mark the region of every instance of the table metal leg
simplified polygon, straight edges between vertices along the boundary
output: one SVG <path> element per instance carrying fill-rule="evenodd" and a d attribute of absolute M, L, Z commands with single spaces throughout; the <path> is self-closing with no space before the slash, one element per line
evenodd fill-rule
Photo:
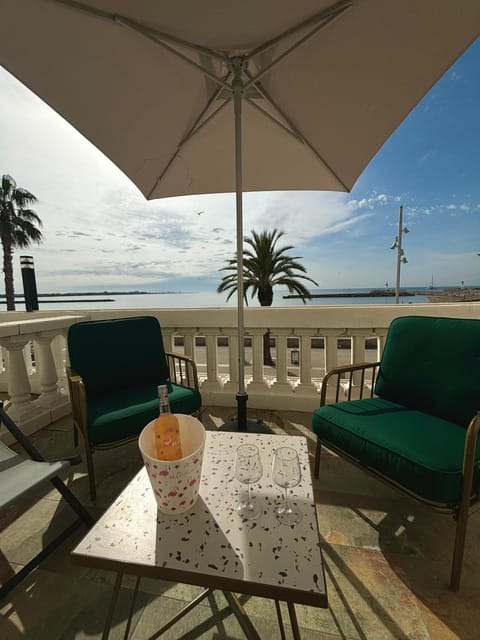
<path fill-rule="evenodd" d="M 301 640 L 295 608 L 293 602 L 287 602 L 287 604 L 292 630 L 294 640 Z"/>
<path fill-rule="evenodd" d="M 223 591 L 224 595 L 229 605 L 236 617 L 242 629 L 249 640 L 262 640 L 237 597 L 232 593 Z"/>
<path fill-rule="evenodd" d="M 281 640 L 286 640 L 286 635 L 282 616 L 280 603 L 279 601 L 275 599 L 275 604 L 277 616 L 278 621 L 281 635 Z"/>
<path fill-rule="evenodd" d="M 136 580 L 130 608 L 127 624 L 124 635 L 124 640 L 128 640 L 129 635 L 133 616 L 136 599 L 138 592 L 141 579 L 139 575 Z"/>
<path fill-rule="evenodd" d="M 117 575 L 114 587 L 110 604 L 105 623 L 104 630 L 102 636 L 102 640 L 108 640 L 111 628 L 113 617 L 114 611 L 117 603 L 119 592 L 123 577 L 123 573 L 117 573 Z"/>

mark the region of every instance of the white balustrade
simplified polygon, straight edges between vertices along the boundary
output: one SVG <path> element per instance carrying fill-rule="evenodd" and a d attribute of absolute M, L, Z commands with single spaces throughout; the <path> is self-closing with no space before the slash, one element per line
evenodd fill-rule
<path fill-rule="evenodd" d="M 34 319 L 0 322 L 0 345 L 7 354 L 7 362 L 8 384 L 7 388 L 8 398 L 4 405 L 7 412 L 27 434 L 31 433 L 53 422 L 59 418 L 71 412 L 69 397 L 59 389 L 59 377 L 64 377 L 65 361 L 59 363 L 58 353 L 52 352 L 52 343 L 59 336 L 62 342 L 56 344 L 57 352 L 60 344 L 64 344 L 64 336 L 70 325 L 84 318 L 80 316 L 63 316 L 46 318 L 38 317 Z M 30 312 L 22 317 L 33 318 Z M 39 394 L 36 399 L 33 394 Z"/>
<path fill-rule="evenodd" d="M 238 390 L 238 360 L 240 356 L 237 331 L 237 314 L 234 308 L 210 309 L 161 309 L 95 310 L 49 314 L 45 311 L 31 312 L 0 312 L 0 344 L 3 354 L 8 353 L 6 372 L 0 361 L 0 385 L 8 378 L 9 411 L 23 427 L 32 430 L 58 418 L 58 412 L 70 410 L 65 394 L 64 362 L 66 333 L 71 323 L 84 319 L 104 319 L 143 315 L 152 315 L 158 318 L 162 327 L 166 350 L 182 351 L 197 361 L 202 396 L 204 405 L 236 406 L 235 394 Z M 318 406 L 321 380 L 328 369 L 353 361 L 378 360 L 382 352 L 388 327 L 393 318 L 404 315 L 421 315 L 480 318 L 480 303 L 451 304 L 367 305 L 245 308 L 245 333 L 253 345 L 245 349 L 245 376 L 250 408 L 311 411 Z M 263 366 L 263 337 L 268 327 L 275 342 L 275 367 Z M 298 363 L 291 361 L 292 340 L 298 340 Z M 376 337 L 376 348 L 366 349 L 365 340 Z M 31 353 L 31 340 L 34 345 L 35 365 L 28 365 L 28 358 Z M 174 344 L 174 338 L 183 338 L 183 347 Z M 350 348 L 345 348 L 345 340 L 350 341 Z M 32 393 L 40 394 L 34 402 Z"/>

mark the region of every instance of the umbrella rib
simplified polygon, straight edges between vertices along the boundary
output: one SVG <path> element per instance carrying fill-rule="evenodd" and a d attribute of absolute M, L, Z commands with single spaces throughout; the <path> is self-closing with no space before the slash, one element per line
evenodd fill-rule
<path fill-rule="evenodd" d="M 336 19 L 340 15 L 350 7 L 345 7 L 333 15 L 325 19 L 319 24 L 282 53 L 268 65 L 260 70 L 243 88 L 247 89 L 256 82 L 273 68 L 279 64 L 283 59 L 287 57 L 293 52 L 306 43 L 320 31 L 323 29 Z"/>
<path fill-rule="evenodd" d="M 209 107 L 218 96 L 222 88 L 220 87 L 213 95 L 206 105 L 199 114 L 191 128 L 179 143 L 175 151 L 161 173 L 156 180 L 153 186 L 147 195 L 147 199 L 149 200 L 155 190 L 161 182 L 173 162 L 177 157 L 186 143 L 197 133 L 232 100 L 232 98 L 226 99 L 224 103 L 217 108 L 209 117 L 199 124 Z"/>
<path fill-rule="evenodd" d="M 205 67 L 194 61 L 165 42 L 164 42 L 155 35 L 144 29 L 139 29 L 135 23 L 127 19 L 116 16 L 114 21 L 132 30 L 153 42 L 164 48 L 198 70 L 203 74 L 204 74 L 227 90 L 231 91 L 231 87 L 219 77 Z"/>
<path fill-rule="evenodd" d="M 285 121 L 289 127 L 287 127 L 270 114 L 254 103 L 249 99 L 248 101 L 260 111 L 264 115 L 270 119 L 305 144 L 320 161 L 323 165 L 346 191 L 349 192 L 350 190 L 344 182 L 308 140 L 290 119 L 269 95 L 261 83 L 256 83 L 254 85 L 261 95 L 277 112 Z M 248 76 L 249 76 L 248 72 L 244 71 Z"/>
<path fill-rule="evenodd" d="M 333 14 L 338 15 L 353 5 L 351 0 L 346 1 L 342 0 L 329 7 L 323 11 L 311 17 L 264 43 L 252 51 L 247 55 L 247 59 L 250 59 L 266 51 L 296 32 L 308 26 L 312 23 L 315 23 L 331 16 Z"/>
<path fill-rule="evenodd" d="M 76 0 L 51 0 L 51 1 L 65 6 L 72 9 L 75 9 L 96 17 L 116 22 L 125 26 L 123 23 L 130 23 L 129 26 L 135 25 L 135 29 L 143 33 L 147 32 L 158 36 L 173 43 L 190 49 L 197 52 L 214 57 L 224 62 L 227 62 L 227 56 L 205 47 L 182 39 L 178 37 L 168 34 L 148 25 L 136 21 L 123 15 L 109 12 L 103 11 L 94 7 L 88 6 Z"/>
<path fill-rule="evenodd" d="M 305 140 L 301 134 L 291 129 L 273 116 L 257 104 L 251 98 L 247 98 L 247 100 L 251 106 L 258 110 L 262 115 L 269 119 L 275 124 L 297 140 L 302 143 L 305 143 Z"/>

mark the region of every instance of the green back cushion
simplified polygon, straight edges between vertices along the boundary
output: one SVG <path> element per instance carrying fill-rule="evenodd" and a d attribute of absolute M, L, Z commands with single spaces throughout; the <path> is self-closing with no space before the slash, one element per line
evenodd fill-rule
<path fill-rule="evenodd" d="M 160 326 L 156 318 L 147 316 L 108 320 L 80 322 L 71 326 L 68 332 L 68 347 L 71 366 L 84 380 L 88 395 L 92 396 L 134 387 L 163 384 L 169 377 Z"/>
<path fill-rule="evenodd" d="M 388 333 L 374 392 L 380 397 L 403 405 L 411 409 L 422 411 L 466 427 L 480 407 L 480 320 L 411 316 L 394 319 Z"/>

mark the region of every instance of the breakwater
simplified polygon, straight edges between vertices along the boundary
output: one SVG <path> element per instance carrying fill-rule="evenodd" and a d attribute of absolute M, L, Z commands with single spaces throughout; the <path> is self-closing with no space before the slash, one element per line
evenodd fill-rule
<path fill-rule="evenodd" d="M 340 292 L 319 294 L 311 294 L 310 299 L 326 298 L 359 298 L 372 297 L 376 298 L 391 297 L 395 297 L 396 292 L 392 290 L 373 290 L 369 292 L 346 292 L 338 293 Z M 399 294 L 403 297 L 406 297 L 418 295 L 426 295 L 426 291 L 416 291 L 400 290 Z M 302 295 L 297 294 L 282 295 L 282 299 L 301 299 Z"/>

